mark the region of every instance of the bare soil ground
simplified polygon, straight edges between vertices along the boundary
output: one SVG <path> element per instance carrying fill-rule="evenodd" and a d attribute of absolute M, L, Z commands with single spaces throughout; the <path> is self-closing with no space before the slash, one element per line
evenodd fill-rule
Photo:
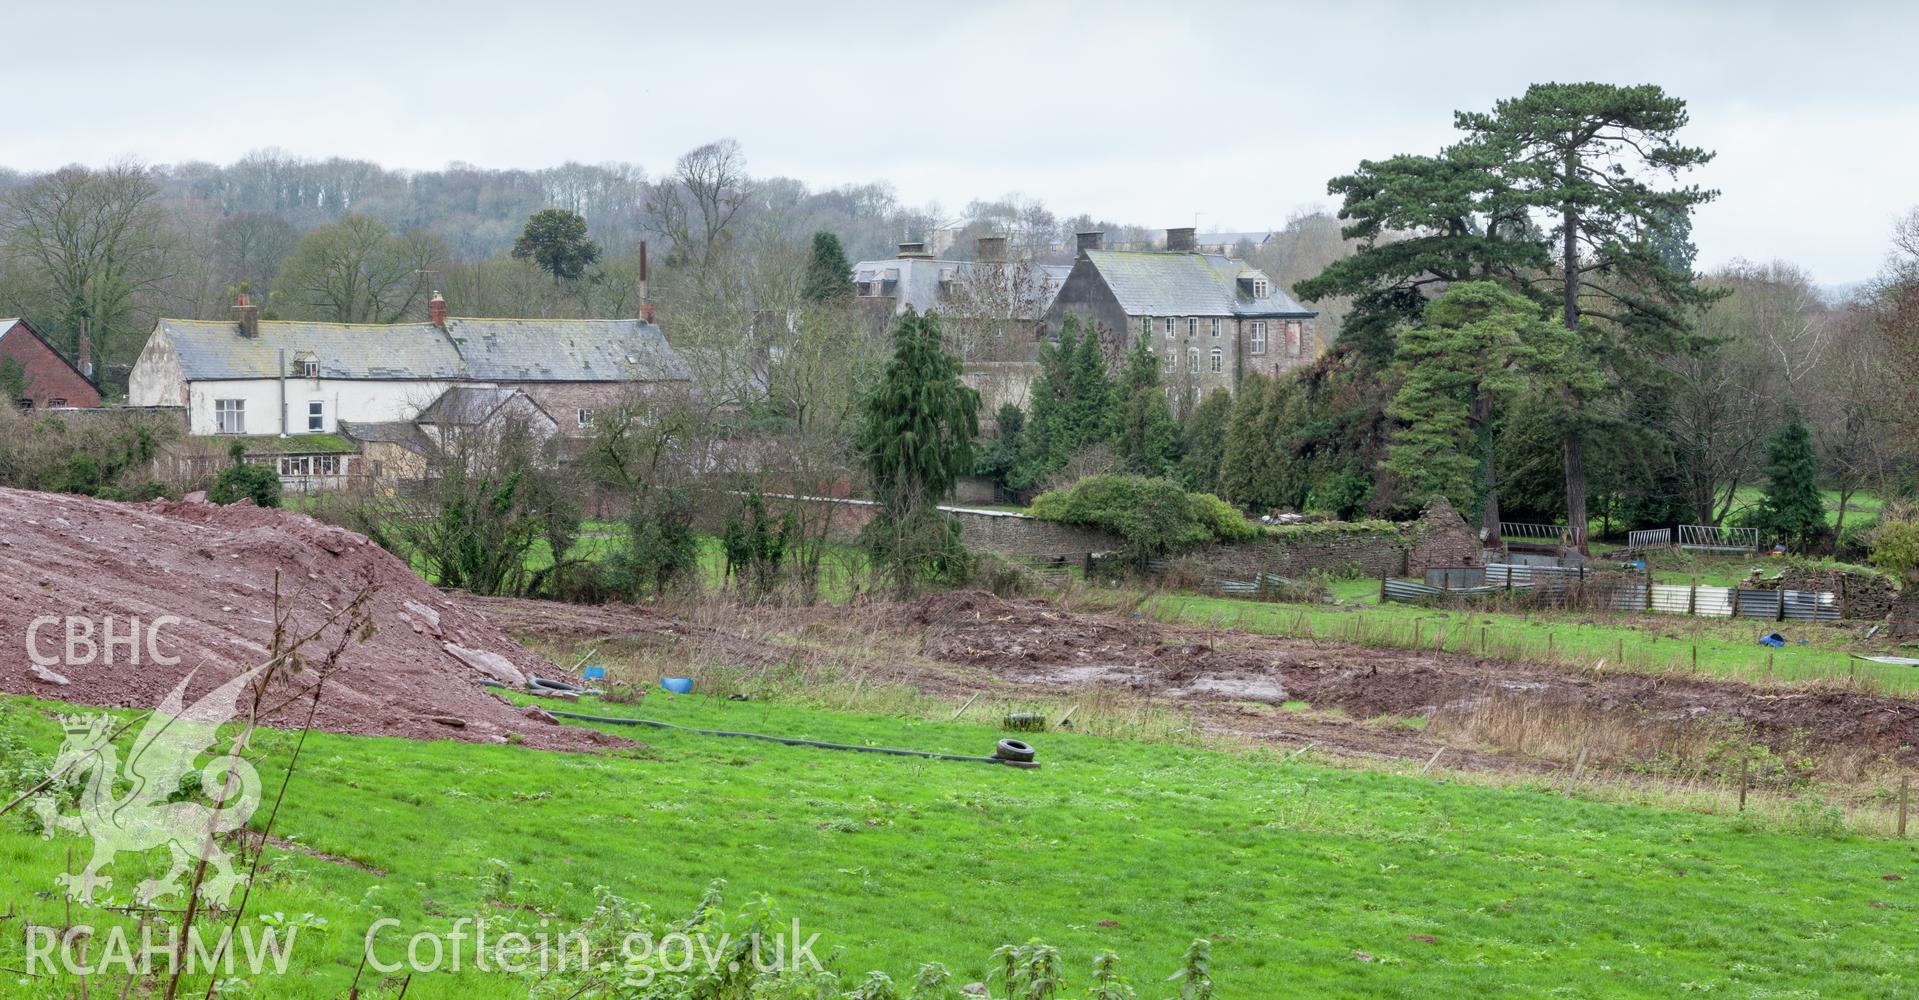
<path fill-rule="evenodd" d="M 0 489 L 0 691 L 99 706 L 153 708 L 189 673 L 188 701 L 268 658 L 275 631 L 276 585 L 296 635 L 320 628 L 365 589 L 373 591 L 363 607 L 369 629 L 345 646 L 316 715 L 316 726 L 337 732 L 498 742 L 515 735 L 536 747 L 583 748 L 602 742 L 597 735 L 533 721 L 478 684 L 484 678 L 511 684 L 530 672 L 557 677 L 551 665 L 459 603 L 441 594 L 365 537 L 289 511 L 189 502 L 116 503 L 75 496 Z M 69 616 L 90 623 L 96 644 L 109 624 L 118 639 L 140 622 L 139 660 L 124 643 L 109 650 L 79 644 L 66 656 L 64 620 Z M 264 721 L 285 727 L 303 723 L 308 703 L 302 700 Z M 318 661 L 345 629 L 338 623 L 302 652 Z M 35 653 L 62 661 L 39 666 Z M 153 652 L 178 663 L 156 663 Z"/>
<path fill-rule="evenodd" d="M 1829 690 L 1762 688 L 1739 683 L 1614 672 L 1585 672 L 1448 653 L 1422 653 L 1161 624 L 1114 614 L 1065 611 L 1045 600 L 1002 600 L 977 591 L 933 595 L 890 610 L 885 619 L 920 656 L 885 662 L 876 669 L 933 694 L 960 694 L 986 686 L 1008 692 L 1111 690 L 1191 708 L 1198 726 L 1247 738 L 1369 757 L 1422 759 L 1446 746 L 1448 766 L 1539 771 L 1560 766 L 1576 748 L 1591 748 L 1596 760 L 1644 760 L 1668 750 L 1682 758 L 1732 730 L 1778 751 L 1919 762 L 1919 701 Z M 768 637 L 786 626 L 794 637 L 846 615 L 846 609 L 755 613 L 753 634 L 682 621 L 643 607 L 568 608 L 540 602 L 465 599 L 507 632 L 552 640 L 615 637 L 685 651 L 694 642 L 702 654 L 745 665 L 819 654 Z M 1288 702 L 1307 702 L 1310 713 L 1282 709 Z"/>

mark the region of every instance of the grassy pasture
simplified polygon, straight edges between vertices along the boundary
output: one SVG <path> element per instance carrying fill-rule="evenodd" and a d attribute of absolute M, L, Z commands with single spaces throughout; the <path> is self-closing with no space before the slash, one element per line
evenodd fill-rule
<path fill-rule="evenodd" d="M 693 909 L 711 879 L 726 878 L 729 906 L 767 893 L 785 918 L 798 917 L 848 973 L 883 968 L 903 983 L 923 961 L 944 961 L 963 982 L 988 979 L 993 946 L 1040 938 L 1061 947 L 1074 996 L 1096 951 L 1114 949 L 1145 996 L 1172 992 L 1161 983 L 1193 937 L 1211 937 L 1220 996 L 1668 996 L 1690 990 L 1783 996 L 1910 996 L 1916 975 L 1902 934 L 1918 907 L 1919 861 L 1912 845 L 1841 834 L 1817 807 L 1769 821 L 1603 804 L 1532 788 L 1490 788 L 1425 776 L 1333 768 L 1310 758 L 1054 733 L 1035 737 L 1045 768 L 1035 771 L 810 749 L 654 730 L 628 731 L 648 747 L 590 757 L 493 746 L 312 735 L 274 832 L 384 873 L 272 848 L 249 912 L 316 915 L 330 928 L 295 958 L 296 976 L 223 988 L 222 995 L 337 998 L 352 979 L 364 930 L 379 916 L 400 918 L 409 932 L 484 913 L 495 931 L 588 920 L 596 885 L 676 919 Z M 642 706 L 592 706 L 686 724 L 965 753 L 985 753 L 1000 733 L 984 726 L 655 694 Z M 0 823 L 0 894 L 24 920 L 58 924 L 65 905 L 50 890 L 69 842 L 40 840 L 12 815 Z M 471 971 L 415 978 L 409 998 L 518 995 L 529 983 Z M 10 699 L 5 729 L 42 754 L 58 741 L 48 704 Z M 265 783 L 275 786 L 293 740 L 281 732 L 261 740 Z M 74 984 L 7 977 L 7 997 L 66 996 Z M 0 966 L 21 969 L 18 934 L 0 942 Z M 121 896 L 140 874 L 126 863 L 113 872 Z"/>

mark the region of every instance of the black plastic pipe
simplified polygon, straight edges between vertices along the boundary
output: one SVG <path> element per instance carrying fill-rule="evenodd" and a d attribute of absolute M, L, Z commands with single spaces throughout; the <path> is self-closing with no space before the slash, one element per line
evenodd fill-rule
<path fill-rule="evenodd" d="M 551 716 L 595 723 L 619 725 L 646 726 L 701 735 L 756 739 L 792 746 L 802 746 L 944 760 L 991 763 L 1021 768 L 1039 768 L 1039 763 L 1006 760 L 998 757 L 959 755 L 908 749 L 864 746 L 817 741 L 746 732 L 697 729 L 659 721 L 635 718 L 596 716 L 542 708 Z"/>

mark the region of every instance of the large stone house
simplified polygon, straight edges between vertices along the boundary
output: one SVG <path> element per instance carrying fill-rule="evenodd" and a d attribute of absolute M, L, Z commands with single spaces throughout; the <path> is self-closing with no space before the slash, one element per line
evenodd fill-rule
<path fill-rule="evenodd" d="M 1067 315 L 1077 316 L 1083 328 L 1094 330 L 1115 352 L 1128 352 L 1142 339 L 1162 360 L 1170 391 L 1190 399 L 1217 387 L 1231 392 L 1248 373 L 1274 374 L 1310 363 L 1318 353 L 1314 312 L 1297 303 L 1265 272 L 1224 254 L 1199 251 L 1194 228 L 1167 229 L 1166 251 L 1103 250 L 1101 232 L 1080 233 L 1077 259 L 1043 319 L 1041 329 L 1055 336 Z"/>
<path fill-rule="evenodd" d="M 432 441 L 432 433 L 406 433 L 398 425 L 420 424 L 428 431 L 459 422 L 478 401 L 512 401 L 562 435 L 583 436 L 596 410 L 612 406 L 637 383 L 686 385 L 690 372 L 654 324 L 640 320 L 472 319 L 447 316 L 445 301 L 435 293 L 426 323 L 360 324 L 260 320 L 257 308 L 242 296 L 229 322 L 159 319 L 129 377 L 129 403 L 138 406 L 182 407 L 190 435 L 248 438 L 247 455 L 274 456 L 284 478 L 337 480 L 364 471 L 349 466 L 364 455 L 339 455 L 342 435 L 357 441 L 356 429 L 387 444 Z M 266 436 L 284 440 L 278 445 L 255 444 Z M 302 441 L 318 442 L 314 448 L 292 447 Z"/>
<path fill-rule="evenodd" d="M 0 318 L 0 376 L 6 379 L 0 388 L 15 395 L 11 403 L 26 408 L 97 407 L 102 403 L 100 392 L 91 377 L 91 365 L 83 338 L 81 359 L 77 365 L 60 353 L 22 318 Z"/>
<path fill-rule="evenodd" d="M 687 382 L 688 371 L 655 325 L 638 320 L 473 319 L 448 317 L 437 294 L 427 323 L 357 324 L 259 320 L 256 307 L 242 300 L 230 322 L 160 319 L 129 376 L 129 401 L 132 405 L 185 407 L 192 435 L 273 435 L 334 432 L 341 421 L 373 423 L 412 420 L 452 387 L 521 389 L 566 431 L 585 428 L 595 408 L 609 405 L 633 382 Z"/>
<path fill-rule="evenodd" d="M 921 242 L 900 243 L 896 258 L 880 260 L 863 260 L 854 265 L 855 292 L 863 304 L 877 316 L 889 319 L 911 308 L 923 314 L 932 311 L 964 318 L 973 313 L 986 312 L 1006 316 L 1031 331 L 1056 296 L 1070 269 L 1062 265 L 1049 265 L 1007 260 L 1005 236 L 978 238 L 974 260 L 939 259 Z"/>

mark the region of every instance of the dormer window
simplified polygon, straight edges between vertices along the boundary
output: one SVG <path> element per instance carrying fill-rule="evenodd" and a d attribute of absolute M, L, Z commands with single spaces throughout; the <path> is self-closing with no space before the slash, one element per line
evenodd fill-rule
<path fill-rule="evenodd" d="M 301 362 L 302 372 L 304 378 L 311 379 L 318 379 L 320 374 L 317 360 L 307 359 Z"/>
<path fill-rule="evenodd" d="M 1255 277 L 1252 282 L 1252 294 L 1255 299 L 1262 299 L 1267 297 L 1269 293 L 1269 284 L 1266 278 L 1262 277 Z"/>

